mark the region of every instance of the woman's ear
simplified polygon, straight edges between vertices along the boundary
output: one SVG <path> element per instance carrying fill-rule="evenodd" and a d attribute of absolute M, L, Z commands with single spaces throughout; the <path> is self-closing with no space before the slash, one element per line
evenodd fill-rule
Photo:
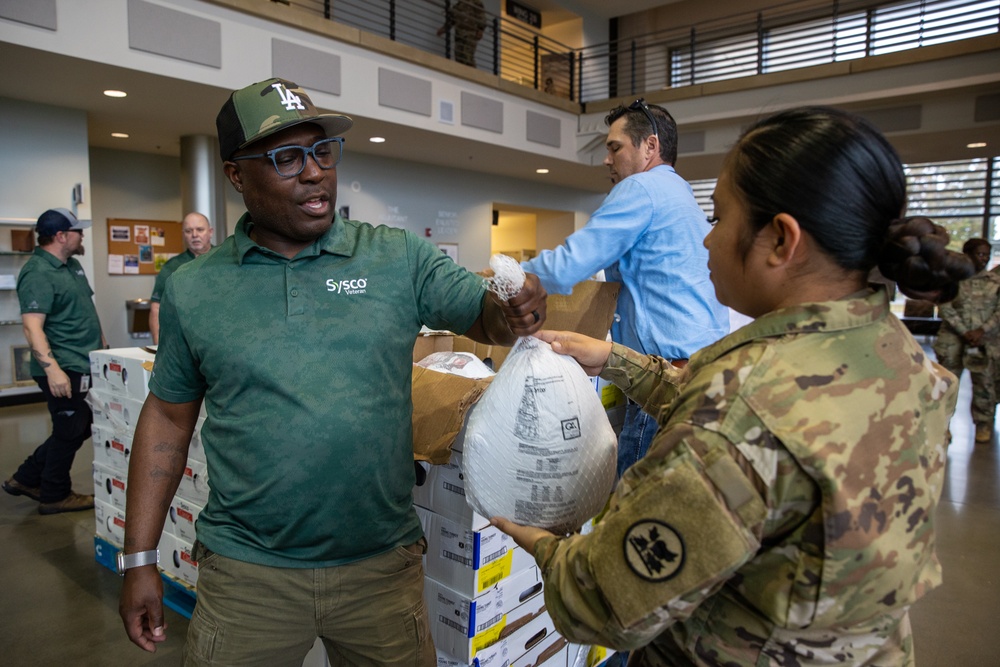
<path fill-rule="evenodd" d="M 802 242 L 802 231 L 796 219 L 787 213 L 778 213 L 765 229 L 770 247 L 770 252 L 767 260 L 769 265 L 776 267 L 791 263 L 796 259 L 800 259 L 804 252 L 804 246 Z"/>

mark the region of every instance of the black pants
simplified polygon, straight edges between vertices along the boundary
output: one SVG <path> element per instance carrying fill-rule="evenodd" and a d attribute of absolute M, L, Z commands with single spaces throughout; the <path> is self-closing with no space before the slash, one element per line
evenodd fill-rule
<path fill-rule="evenodd" d="M 52 421 L 52 433 L 20 466 L 14 476 L 15 481 L 29 487 L 40 487 L 40 503 L 58 502 L 66 498 L 72 490 L 70 473 L 76 452 L 91 435 L 92 412 L 86 401 L 86 392 L 80 391 L 83 374 L 67 370 L 72 389 L 72 397 L 56 397 L 51 394 L 46 376 L 33 377 L 46 398 Z"/>

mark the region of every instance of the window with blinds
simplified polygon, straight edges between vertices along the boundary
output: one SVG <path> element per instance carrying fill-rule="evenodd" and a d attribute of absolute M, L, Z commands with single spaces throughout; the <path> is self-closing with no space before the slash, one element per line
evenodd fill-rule
<path fill-rule="evenodd" d="M 883 54 L 996 33 L 1000 27 L 1000 0 L 910 0 L 861 10 L 847 11 L 819 19 L 797 20 L 787 17 L 761 21 L 757 28 L 734 34 L 729 29 L 723 34 L 708 32 L 701 34 L 692 33 L 689 44 L 679 44 L 670 49 L 670 85 L 675 87 L 749 76 Z"/>
<path fill-rule="evenodd" d="M 947 229 L 951 237 L 950 247 L 959 252 L 966 239 L 983 236 L 994 244 L 994 254 L 1000 257 L 1000 157 L 904 165 L 907 182 L 908 201 L 906 216 L 926 216 Z M 704 179 L 690 182 L 696 199 L 708 217 L 712 215 L 713 205 L 711 198 L 717 179 Z"/>

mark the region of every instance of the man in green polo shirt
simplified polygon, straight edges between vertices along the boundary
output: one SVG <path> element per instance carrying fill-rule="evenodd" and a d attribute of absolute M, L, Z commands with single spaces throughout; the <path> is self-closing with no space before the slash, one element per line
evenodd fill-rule
<path fill-rule="evenodd" d="M 201 255 L 207 253 L 212 247 L 212 238 L 213 228 L 207 217 L 200 213 L 192 212 L 186 215 L 182 222 L 182 229 L 183 237 L 186 248 L 185 252 L 171 258 L 160 269 L 154 284 L 154 288 L 150 300 L 149 325 L 153 343 L 157 345 L 159 337 L 159 313 L 160 303 L 166 284 L 167 278 L 181 266 Z"/>
<path fill-rule="evenodd" d="M 161 582 L 153 563 L 168 504 L 183 474 L 189 443 L 203 402 L 207 417 L 200 431 L 208 465 L 211 493 L 197 523 L 198 596 L 185 647 L 184 665 L 299 665 L 319 635 L 333 664 L 386 665 L 435 665 L 435 658 L 423 596 L 422 555 L 427 546 L 411 500 L 414 481 L 411 422 L 412 348 L 422 325 L 459 332 L 481 342 L 506 345 L 541 328 L 545 313 L 545 292 L 530 274 L 522 291 L 504 303 L 486 289 L 484 279 L 459 266 L 430 243 L 405 230 L 342 219 L 336 212 L 336 183 L 344 133 L 353 123 L 347 116 L 319 113 L 305 92 L 290 82 L 273 79 L 234 92 L 216 118 L 224 171 L 248 208 L 232 235 L 208 255 L 182 267 L 169 280 L 161 303 L 161 334 L 147 400 L 137 425 L 131 457 L 123 558 L 136 566 L 125 573 L 119 609 L 131 641 L 151 652 L 164 638 Z"/>
<path fill-rule="evenodd" d="M 72 491 L 70 473 L 76 452 L 91 434 L 92 413 L 86 401 L 90 383 L 89 352 L 105 345 L 90 286 L 81 265 L 74 256 L 84 254 L 83 229 L 90 227 L 90 221 L 80 221 L 70 210 L 59 208 L 46 211 L 37 220 L 38 245 L 18 275 L 17 286 L 24 332 L 31 351 L 30 372 L 46 398 L 52 421 L 52 434 L 21 465 L 11 478 L 2 483 L 2 488 L 9 494 L 26 496 L 40 503 L 37 510 L 43 515 L 90 509 L 94 507 L 93 495 L 78 494 Z"/>

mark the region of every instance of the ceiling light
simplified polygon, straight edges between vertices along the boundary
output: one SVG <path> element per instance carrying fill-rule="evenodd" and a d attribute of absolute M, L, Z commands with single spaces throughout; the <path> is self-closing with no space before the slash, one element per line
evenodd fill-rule
<path fill-rule="evenodd" d="M 373 136 L 375 137 L 370 137 L 369 141 L 373 143 L 383 143 L 387 140 L 383 137 Z"/>
<path fill-rule="evenodd" d="M 547 174 L 549 173 L 549 169 L 545 168 L 540 168 L 536 169 L 536 174 Z"/>
<path fill-rule="evenodd" d="M 110 135 L 115 138 L 129 138 L 129 134 L 120 132 L 114 132 Z"/>
<path fill-rule="evenodd" d="M 987 144 L 986 142 L 973 142 L 975 143 L 971 143 L 967 144 L 967 148 L 984 148 L 988 145 Z"/>
<path fill-rule="evenodd" d="M 118 90 L 109 89 L 102 92 L 106 96 L 116 98 L 123 98 L 127 96 L 126 92 Z"/>

